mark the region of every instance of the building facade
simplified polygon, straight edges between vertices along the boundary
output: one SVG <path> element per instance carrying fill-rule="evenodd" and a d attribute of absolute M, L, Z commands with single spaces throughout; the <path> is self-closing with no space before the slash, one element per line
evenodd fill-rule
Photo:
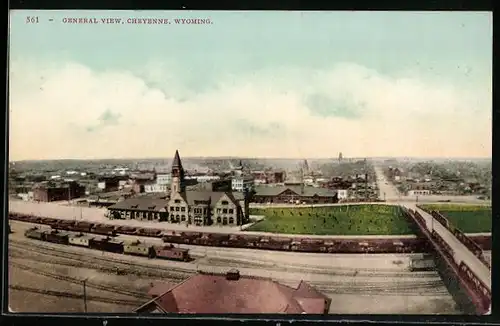
<path fill-rule="evenodd" d="M 77 198 L 83 197 L 85 194 L 85 187 L 81 186 L 76 182 L 68 182 L 56 186 L 47 184 L 35 186 L 33 190 L 33 201 L 47 202 L 56 201 L 71 200 Z"/>
<path fill-rule="evenodd" d="M 252 197 L 252 202 L 257 203 L 276 204 L 274 203 L 285 204 L 314 204 L 337 203 L 339 198 L 337 191 L 322 188 L 308 187 L 302 184 L 303 185 L 289 185 L 273 187 L 260 186 L 255 188 L 254 194 Z"/>
<path fill-rule="evenodd" d="M 156 220 L 189 225 L 230 225 L 235 226 L 247 223 L 249 211 L 249 194 L 227 191 L 217 191 L 229 188 L 229 184 L 220 182 L 213 189 L 193 190 L 186 190 L 189 183 L 185 178 L 185 174 L 178 151 L 176 151 L 172 166 L 171 176 L 170 193 L 163 199 L 139 198 L 127 199 L 108 208 L 110 217 L 115 218 Z"/>
<path fill-rule="evenodd" d="M 243 192 L 246 191 L 252 191 L 254 187 L 254 179 L 253 177 L 243 176 L 237 176 L 232 178 L 231 187 L 233 191 Z"/>

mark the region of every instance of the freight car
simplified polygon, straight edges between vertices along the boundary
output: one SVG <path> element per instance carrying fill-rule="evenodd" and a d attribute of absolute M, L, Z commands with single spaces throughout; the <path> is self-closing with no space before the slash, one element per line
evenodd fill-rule
<path fill-rule="evenodd" d="M 124 254 L 130 255 L 141 256 L 151 258 L 155 258 L 156 254 L 156 253 L 153 246 L 142 243 L 138 240 L 133 242 L 125 244 L 123 248 L 125 248 L 123 250 Z"/>
<path fill-rule="evenodd" d="M 41 218 L 40 222 L 43 224 L 49 225 L 51 227 L 55 229 L 56 229 L 60 221 L 58 219 L 45 217 L 46 218 Z"/>
<path fill-rule="evenodd" d="M 76 223 L 76 221 L 68 220 L 61 220 L 57 225 L 55 228 L 63 230 L 70 231 L 74 230 L 74 227 Z"/>
<path fill-rule="evenodd" d="M 168 243 L 182 243 L 182 239 L 181 234 L 173 232 L 171 233 L 163 233 L 162 240 L 163 242 Z"/>
<path fill-rule="evenodd" d="M 291 239 L 278 238 L 271 237 L 273 238 L 264 237 L 262 238 L 261 238 L 259 242 L 256 243 L 257 247 L 268 250 L 288 250 L 290 249 Z"/>
<path fill-rule="evenodd" d="M 136 231 L 136 235 L 140 236 L 153 237 L 160 237 L 162 232 L 163 231 L 159 229 L 143 228 L 138 228 Z"/>
<path fill-rule="evenodd" d="M 301 239 L 300 242 L 297 247 L 296 251 L 303 252 L 320 252 L 322 247 L 324 247 L 324 242 L 323 240 L 309 239 Z M 326 249 L 327 248 L 323 249 L 326 250 Z"/>
<path fill-rule="evenodd" d="M 82 233 L 78 233 L 80 234 L 73 234 L 68 237 L 68 241 L 69 245 L 79 246 L 82 247 L 86 247 L 88 248 L 90 244 L 90 240 L 94 238 L 93 236 L 86 235 Z"/>
<path fill-rule="evenodd" d="M 94 223 L 91 223 L 83 221 L 78 221 L 80 222 L 76 222 L 72 228 L 72 231 L 83 232 L 87 233 L 91 232 L 92 229 L 94 225 Z"/>
<path fill-rule="evenodd" d="M 183 232 L 180 234 L 180 238 L 178 238 L 179 244 L 181 243 L 188 244 L 195 244 L 196 240 L 202 237 L 202 233 L 196 232 Z"/>
<path fill-rule="evenodd" d="M 166 245 L 161 247 L 155 246 L 157 247 L 154 247 L 156 258 L 167 259 L 172 260 L 183 261 L 187 262 L 191 260 L 188 249 L 179 248 L 175 247 L 171 244 L 170 245 Z"/>
<path fill-rule="evenodd" d="M 124 249 L 123 241 L 114 240 L 108 237 L 104 238 L 94 238 L 89 240 L 89 248 L 104 251 L 116 253 L 123 253 Z"/>
<path fill-rule="evenodd" d="M 135 235 L 137 231 L 137 228 L 133 227 L 125 226 L 119 226 L 116 228 L 116 232 L 122 234 L 131 235 Z"/>
<path fill-rule="evenodd" d="M 69 244 L 68 233 L 59 231 L 60 230 L 51 230 L 49 231 L 45 231 L 45 241 L 53 243 L 61 244 L 65 244 L 65 245 Z"/>
<path fill-rule="evenodd" d="M 110 236 L 116 236 L 117 232 L 116 234 L 115 226 L 111 225 L 103 224 L 96 224 L 92 227 L 91 232 L 93 233 L 105 235 Z"/>

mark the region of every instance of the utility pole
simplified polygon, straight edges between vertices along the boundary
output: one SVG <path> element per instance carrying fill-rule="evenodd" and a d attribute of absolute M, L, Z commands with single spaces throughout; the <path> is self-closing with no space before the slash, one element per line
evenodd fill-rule
<path fill-rule="evenodd" d="M 84 307 L 84 312 L 87 313 L 87 300 L 86 289 L 86 285 L 87 279 L 84 279 L 83 282 L 83 291 Z"/>

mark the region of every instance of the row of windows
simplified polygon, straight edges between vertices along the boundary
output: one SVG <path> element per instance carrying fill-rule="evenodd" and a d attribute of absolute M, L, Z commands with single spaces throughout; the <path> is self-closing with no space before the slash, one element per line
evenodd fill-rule
<path fill-rule="evenodd" d="M 217 213 L 220 214 L 222 212 L 224 214 L 233 214 L 234 212 L 234 210 L 232 209 L 225 209 L 227 208 L 222 209 L 218 208 L 220 209 L 217 209 Z"/>
<path fill-rule="evenodd" d="M 176 216 L 171 216 L 171 221 L 174 222 L 179 222 L 179 221 L 183 222 L 187 221 L 188 217 L 185 215 L 174 215 Z M 233 217 L 229 217 L 229 219 L 225 218 L 227 217 L 221 218 L 222 217 L 217 217 L 217 223 L 224 223 L 224 224 L 228 223 L 233 224 L 235 220 L 234 219 Z M 198 222 L 204 220 L 201 218 L 194 218 L 194 220 Z"/>

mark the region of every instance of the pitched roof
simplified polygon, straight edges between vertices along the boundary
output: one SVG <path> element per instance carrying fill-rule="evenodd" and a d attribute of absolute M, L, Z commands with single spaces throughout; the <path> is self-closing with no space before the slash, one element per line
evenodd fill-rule
<path fill-rule="evenodd" d="M 202 274 L 197 274 L 169 290 L 160 296 L 139 307 L 136 312 L 154 311 L 158 306 L 162 311 L 182 313 L 289 313 L 297 314 L 304 313 L 323 313 L 329 302 L 321 295 L 314 296 L 312 291 L 308 292 L 309 297 L 299 296 L 299 290 L 283 285 L 271 280 L 243 276 L 236 280 L 227 280 L 224 275 Z"/>
<path fill-rule="evenodd" d="M 134 198 L 126 199 L 111 206 L 107 209 L 127 210 L 150 211 L 159 211 L 168 207 L 168 200 L 164 199 L 150 198 L 143 197 L 141 198 Z"/>
<path fill-rule="evenodd" d="M 308 187 L 306 186 L 302 187 L 293 185 L 295 186 L 283 186 L 271 187 L 259 186 L 255 187 L 256 195 L 259 196 L 276 196 L 282 193 L 287 190 L 293 191 L 295 193 L 299 196 L 312 197 L 316 195 L 320 197 L 335 197 L 338 192 L 323 188 Z"/>
<path fill-rule="evenodd" d="M 233 204 L 238 205 L 238 201 L 231 192 L 224 192 L 202 191 L 186 191 L 183 193 L 181 195 L 187 203 L 189 205 L 195 205 L 195 202 L 206 202 L 210 201 L 211 205 L 215 205 L 225 194 Z"/>
<path fill-rule="evenodd" d="M 181 161 L 178 150 L 176 150 L 174 158 L 172 164 L 172 168 L 176 168 L 183 169 Z"/>

